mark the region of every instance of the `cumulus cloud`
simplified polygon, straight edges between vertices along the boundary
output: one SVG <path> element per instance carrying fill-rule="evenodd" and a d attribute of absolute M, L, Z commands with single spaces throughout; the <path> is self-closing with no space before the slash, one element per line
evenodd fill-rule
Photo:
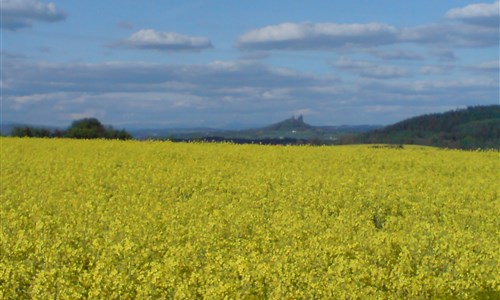
<path fill-rule="evenodd" d="M 471 4 L 466 6 L 462 8 L 455 8 L 450 10 L 446 13 L 446 17 L 449 19 L 462 21 L 468 23 L 476 24 L 482 26 L 497 27 L 499 26 L 500 14 L 500 0 L 492 3 L 483 3 Z"/>
<path fill-rule="evenodd" d="M 129 38 L 111 45 L 115 47 L 124 47 L 129 48 L 150 50 L 169 51 L 199 51 L 213 47 L 210 41 L 207 37 L 194 37 L 182 35 L 174 32 L 161 32 L 151 29 L 142 29 L 132 34 Z"/>
<path fill-rule="evenodd" d="M 459 103 L 465 105 L 470 104 L 470 97 L 473 95 L 477 97 L 490 97 L 489 104 L 498 99 L 499 89 L 499 82 L 493 78 L 455 79 L 428 80 L 419 80 L 411 82 L 383 82 L 377 81 L 365 82 L 360 85 L 363 89 L 369 90 L 375 94 L 376 91 L 386 94 L 398 95 L 403 99 L 402 95 L 406 95 L 408 99 L 419 99 L 423 100 L 427 99 L 431 102 L 436 101 L 442 103 L 448 102 L 453 103 L 456 101 L 464 101 Z"/>
<path fill-rule="evenodd" d="M 450 20 L 460 21 L 454 22 L 427 24 L 419 26 L 407 28 L 402 28 L 400 32 L 400 38 L 402 42 L 452 47 L 498 47 L 500 39 L 499 20 L 500 1 L 489 4 L 482 3 L 469 5 L 462 8 L 455 8 L 448 11 L 445 16 Z"/>
<path fill-rule="evenodd" d="M 207 64 L 193 65 L 171 65 L 155 63 L 121 62 L 91 64 L 79 63 L 38 63 L 26 60 L 24 61 L 6 61 L 4 73 L 9 75 L 11 82 L 10 88 L 4 89 L 4 103 L 6 120 L 28 121 L 32 117 L 46 124 L 67 124 L 67 117 L 88 111 L 104 111 L 108 122 L 115 124 L 132 120 L 139 123 L 150 122 L 160 123 L 164 120 L 175 122 L 189 120 L 191 126 L 201 125 L 201 120 L 209 118 L 213 121 L 228 119 L 228 115 L 235 116 L 235 120 L 255 122 L 256 114 L 267 120 L 277 120 L 289 116 L 284 113 L 304 106 L 297 99 L 312 99 L 308 87 L 331 86 L 336 84 L 335 80 L 327 80 L 292 70 L 270 67 L 259 63 L 247 61 L 216 61 Z"/>
<path fill-rule="evenodd" d="M 457 47 L 494 47 L 499 45 L 499 1 L 489 4 L 475 4 L 460 8 L 452 9 L 446 13 L 446 18 L 457 22 L 445 22 L 425 24 L 412 27 L 397 27 L 382 23 L 347 24 L 331 23 L 294 23 L 290 22 L 254 29 L 242 34 L 237 40 L 236 47 L 243 50 L 315 50 L 319 51 L 372 48 L 389 45 L 405 44 L 409 43 L 423 45 Z M 419 57 L 402 51 L 398 52 L 385 55 L 388 59 L 419 59 Z"/>
<path fill-rule="evenodd" d="M 499 42 L 499 27 L 488 27 L 462 23 L 452 23 L 450 24 L 430 24 L 409 28 L 405 28 L 400 31 L 400 42 L 437 46 L 458 47 L 469 47 L 473 48 L 480 47 L 497 47 Z"/>
<path fill-rule="evenodd" d="M 384 24 L 378 23 L 356 24 L 318 23 L 283 23 L 281 24 L 268 26 L 263 28 L 252 30 L 240 36 L 237 43 L 237 47 L 241 49 L 258 50 L 282 49 L 287 50 L 324 50 L 335 49 L 352 46 L 367 46 L 391 44 L 397 41 L 397 36 L 398 30 L 394 27 Z"/>
<path fill-rule="evenodd" d="M 61 92 L 115 93 L 158 92 L 177 92 L 181 94 L 200 95 L 213 97 L 217 99 L 224 96 L 236 96 L 240 98 L 246 93 L 256 96 L 282 94 L 283 89 L 294 87 L 299 88 L 321 83 L 331 85 L 336 81 L 332 80 L 324 81 L 314 76 L 287 69 L 275 68 L 249 61 L 215 61 L 209 64 L 193 65 L 171 65 L 155 63 L 127 62 L 115 62 L 95 64 L 75 63 L 35 63 L 27 61 L 4 61 L 4 74 L 9 74 L 9 88 L 4 90 L 5 95 L 21 96 Z"/>
<path fill-rule="evenodd" d="M 65 12 L 57 8 L 54 3 L 44 3 L 37 0 L 2 0 L 2 18 L 1 27 L 2 29 L 15 30 L 27 27 L 31 27 L 34 22 L 55 22 L 64 20 L 67 16 Z"/>
<path fill-rule="evenodd" d="M 381 65 L 365 61 L 357 61 L 346 58 L 342 58 L 333 65 L 341 69 L 350 71 L 360 75 L 364 77 L 381 78 L 390 78 L 405 77 L 411 75 L 409 71 L 405 68 L 395 66 L 385 65 Z"/>
<path fill-rule="evenodd" d="M 434 112 L 441 106 L 488 104 L 498 100 L 499 82 L 490 72 L 479 73 L 474 79 L 456 79 L 444 77 L 440 80 L 398 80 L 399 75 L 411 75 L 405 70 L 370 62 L 345 59 L 338 61 L 337 68 L 362 75 L 353 79 L 345 78 L 341 80 L 324 75 L 313 75 L 296 70 L 272 67 L 255 61 L 215 61 L 211 63 L 194 65 L 134 62 L 82 63 L 48 63 L 36 62 L 26 59 L 4 60 L 4 74 L 9 80 L 3 91 L 4 121 L 29 122 L 34 119 L 41 124 L 68 125 L 70 118 L 87 114 L 103 116 L 103 122 L 109 124 L 144 123 L 154 123 L 158 126 L 217 126 L 225 126 L 221 122 L 258 123 L 264 125 L 290 116 L 291 112 L 307 109 L 313 112 L 310 122 L 320 124 L 386 123 L 400 120 L 403 116 L 415 115 L 417 111 Z M 402 107 L 393 114 L 383 114 L 363 113 L 359 107 L 376 106 L 385 111 L 395 105 Z M 485 62 L 484 68 L 493 67 L 493 62 Z M 457 67 L 457 72 L 465 71 Z"/>

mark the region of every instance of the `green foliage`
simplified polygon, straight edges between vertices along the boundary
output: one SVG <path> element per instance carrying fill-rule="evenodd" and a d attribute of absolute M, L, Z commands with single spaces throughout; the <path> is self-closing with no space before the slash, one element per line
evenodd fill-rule
<path fill-rule="evenodd" d="M 74 121 L 68 130 L 64 130 L 56 129 L 52 131 L 45 128 L 38 128 L 30 126 L 24 126 L 14 127 L 11 132 L 11 136 L 18 137 L 49 137 L 53 138 L 57 137 L 61 138 L 61 137 L 81 139 L 95 139 L 99 138 L 104 139 L 116 139 L 125 140 L 132 139 L 132 135 L 123 129 L 121 130 L 116 130 L 111 126 L 105 127 L 100 121 L 95 118 L 87 118 L 75 121 Z"/>
<path fill-rule="evenodd" d="M 465 109 L 450 111 L 445 113 L 431 114 L 411 118 L 379 130 L 376 130 L 356 136 L 342 139 L 341 143 L 346 144 L 354 142 L 357 143 L 379 143 L 402 144 L 415 144 L 444 147 L 465 149 L 490 148 L 500 149 L 500 105 L 493 105 L 489 106 L 483 106 L 469 107 Z"/>
<path fill-rule="evenodd" d="M 68 130 L 66 136 L 70 138 L 85 139 L 105 138 L 106 134 L 106 128 L 95 118 L 87 118 L 75 121 L 74 121 Z"/>
<path fill-rule="evenodd" d="M 121 130 L 115 130 L 113 127 L 109 126 L 106 131 L 105 138 L 108 139 L 116 139 L 125 140 L 132 139 L 132 135 L 123 129 Z"/>
<path fill-rule="evenodd" d="M 27 126 L 20 126 L 18 127 L 14 127 L 11 132 L 11 136 L 16 137 L 52 137 L 52 133 L 48 129 L 42 128 L 38 128 Z"/>

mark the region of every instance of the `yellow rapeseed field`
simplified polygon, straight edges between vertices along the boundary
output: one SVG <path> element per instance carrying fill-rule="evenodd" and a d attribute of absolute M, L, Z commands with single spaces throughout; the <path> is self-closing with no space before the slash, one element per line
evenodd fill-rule
<path fill-rule="evenodd" d="M 367 146 L 326 147 L 172 143 L 168 142 L 1 138 L 0 274 L 0 299 L 224 299 L 361 299 L 496 298 L 500 296 L 499 186 L 500 154 L 494 151 L 473 152 L 406 146 L 402 149 Z"/>

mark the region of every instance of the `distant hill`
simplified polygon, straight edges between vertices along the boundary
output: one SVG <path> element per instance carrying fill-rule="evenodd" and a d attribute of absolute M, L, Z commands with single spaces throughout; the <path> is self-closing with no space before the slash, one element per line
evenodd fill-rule
<path fill-rule="evenodd" d="M 282 121 L 263 128 L 260 130 L 265 131 L 305 131 L 314 129 L 314 127 L 310 125 L 305 123 L 301 114 L 298 118 L 292 117 L 288 119 Z"/>
<path fill-rule="evenodd" d="M 292 138 L 296 139 L 329 138 L 333 138 L 333 132 L 325 131 L 304 122 L 303 116 L 301 115 L 297 117 L 292 116 L 291 118 L 260 128 L 248 129 L 230 132 L 226 132 L 226 136 L 229 137 L 259 139 L 275 138 L 279 139 Z"/>
<path fill-rule="evenodd" d="M 194 128 L 139 128 L 128 129 L 135 139 L 143 140 L 141 139 L 155 139 L 169 137 L 177 137 L 200 136 L 204 136 L 216 134 L 224 130 L 219 129 L 200 127 Z"/>
<path fill-rule="evenodd" d="M 275 141 L 284 140 L 288 143 L 295 140 L 298 143 L 304 143 L 312 141 L 315 143 L 326 144 L 334 144 L 337 139 L 342 136 L 358 132 L 363 132 L 377 128 L 381 126 L 360 125 L 358 126 L 315 126 L 305 123 L 302 115 L 287 119 L 264 127 L 239 130 L 231 130 L 188 132 L 180 132 L 172 133 L 169 138 L 174 139 L 189 140 L 196 139 L 217 141 L 222 140 L 238 141 L 242 142 L 247 141 L 254 142 Z"/>
<path fill-rule="evenodd" d="M 310 141 L 322 144 L 334 144 L 339 137 L 349 134 L 368 131 L 373 129 L 380 128 L 380 126 L 368 125 L 356 125 L 352 126 L 348 125 L 334 126 L 315 126 L 305 123 L 302 115 L 296 117 L 292 117 L 284 120 L 264 127 L 238 130 L 228 130 L 222 129 L 201 127 L 185 128 L 142 128 L 136 125 L 126 130 L 136 139 L 166 139 L 184 141 L 196 140 L 219 141 L 232 141 L 238 143 L 257 143 L 280 144 L 306 143 Z M 0 133 L 3 135 L 10 135 L 15 127 L 31 127 L 39 129 L 46 129 L 51 131 L 60 130 L 65 130 L 65 128 L 39 125 L 12 123 L 2 124 Z"/>
<path fill-rule="evenodd" d="M 500 105 L 491 105 L 489 106 L 478 106 L 441 113 L 430 114 L 414 117 L 380 129 L 374 130 L 354 136 L 344 137 L 339 141 L 343 144 L 360 143 L 414 144 L 452 148 L 465 149 L 490 148 L 500 149 Z"/>
<path fill-rule="evenodd" d="M 306 123 L 302 115 L 294 117 L 260 128 L 237 130 L 226 130 L 210 128 L 146 129 L 137 128 L 129 131 L 135 139 L 169 139 L 175 141 L 230 141 L 236 143 L 291 144 L 321 144 L 325 145 L 348 144 L 412 144 L 461 149 L 500 149 L 500 105 L 490 105 L 488 106 L 478 106 L 441 113 L 428 114 L 407 119 L 385 127 L 370 125 L 314 126 Z M 13 128 L 28 125 L 7 123 L 9 124 L 1 124 L 1 135 L 10 135 Z M 51 131 L 62 131 L 61 127 L 35 126 L 34 127 Z"/>
<path fill-rule="evenodd" d="M 262 138 L 266 139 L 271 138 L 285 139 L 314 140 L 323 144 L 331 144 L 344 135 L 368 131 L 379 128 L 382 126 L 370 125 L 361 125 L 321 126 L 314 126 L 306 123 L 302 115 L 296 117 L 292 116 L 291 118 L 261 128 L 242 130 L 235 132 L 229 134 L 232 135 L 236 133 L 236 137 L 253 138 L 257 139 Z"/>

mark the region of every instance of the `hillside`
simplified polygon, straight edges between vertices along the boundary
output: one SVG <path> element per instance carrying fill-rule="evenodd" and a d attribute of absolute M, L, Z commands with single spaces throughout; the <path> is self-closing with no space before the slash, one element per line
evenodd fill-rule
<path fill-rule="evenodd" d="M 220 141 L 232 141 L 238 143 L 251 143 L 255 142 L 259 143 L 280 144 L 282 142 L 286 144 L 305 143 L 313 141 L 317 143 L 326 144 L 334 144 L 337 139 L 345 135 L 368 131 L 379 127 L 380 126 L 365 125 L 349 126 L 345 125 L 341 126 L 314 126 L 306 123 L 302 115 L 296 117 L 292 117 L 284 120 L 264 127 L 238 130 L 214 130 L 171 131 L 166 137 L 172 140 L 197 140 Z M 161 137 L 160 133 L 155 137 Z"/>
<path fill-rule="evenodd" d="M 500 149 L 500 105 L 491 105 L 489 106 L 478 106 L 441 113 L 430 114 L 414 117 L 380 129 L 371 131 L 354 136 L 344 137 L 340 142 L 344 144 L 355 143 L 378 143 L 401 144 L 414 144 L 463 149 L 492 148 Z"/>
<path fill-rule="evenodd" d="M 168 139 L 174 141 L 202 141 L 219 142 L 228 141 L 240 144 L 256 143 L 267 144 L 313 144 L 317 145 L 358 144 L 411 144 L 462 149 L 500 149 L 500 105 L 490 105 L 472 107 L 441 113 L 428 114 L 407 119 L 389 126 L 383 127 L 371 125 L 343 126 L 314 126 L 306 123 L 301 115 L 297 117 L 292 117 L 264 127 L 239 130 L 226 130 L 210 128 L 182 128 L 144 129 L 136 128 L 130 131 L 135 139 Z M 5 135 L 12 134 L 12 128 L 19 127 L 14 125 L 2 124 L 1 133 Z M 52 131 L 45 126 L 31 127 L 47 131 Z M 60 135 L 53 134 L 49 136 L 56 137 Z M 54 132 L 62 130 L 55 128 Z"/>
<path fill-rule="evenodd" d="M 314 127 L 310 125 L 305 123 L 301 114 L 298 118 L 292 117 L 283 121 L 279 122 L 263 128 L 262 130 L 273 131 L 305 131 L 313 129 Z"/>
<path fill-rule="evenodd" d="M 311 139 L 314 138 L 333 139 L 334 136 L 333 132 L 327 132 L 304 122 L 302 114 L 298 117 L 294 117 L 260 128 L 240 130 L 238 131 L 226 133 L 226 136 L 231 137 L 256 139 L 275 138 Z"/>

